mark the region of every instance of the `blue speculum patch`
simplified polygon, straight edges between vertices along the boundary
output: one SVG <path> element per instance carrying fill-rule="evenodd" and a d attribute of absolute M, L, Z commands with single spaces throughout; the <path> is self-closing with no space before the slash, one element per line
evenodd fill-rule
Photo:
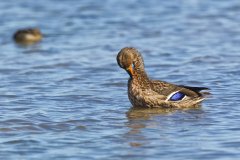
<path fill-rule="evenodd" d="M 181 92 L 177 92 L 171 96 L 169 100 L 173 101 L 177 101 L 182 100 L 185 96 L 185 94 Z"/>

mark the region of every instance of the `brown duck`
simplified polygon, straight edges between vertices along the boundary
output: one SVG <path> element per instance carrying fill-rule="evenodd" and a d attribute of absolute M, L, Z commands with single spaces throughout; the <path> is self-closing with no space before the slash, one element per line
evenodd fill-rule
<path fill-rule="evenodd" d="M 200 92 L 200 91 L 209 89 L 204 87 L 192 87 L 180 85 L 175 85 L 167 82 L 156 80 L 152 80 L 148 77 L 146 72 L 145 72 L 143 59 L 140 53 L 134 48 L 127 47 L 122 49 L 117 56 L 117 60 L 118 64 L 121 68 L 125 69 L 130 76 L 128 83 L 128 96 L 131 103 L 134 107 L 163 108 L 183 108 L 196 107 L 199 103 L 205 99 L 205 95 L 209 92 Z"/>
<path fill-rule="evenodd" d="M 40 41 L 42 38 L 43 37 L 39 29 L 37 28 L 30 28 L 28 29 L 23 29 L 19 30 L 13 35 L 13 39 L 18 43 L 23 44 L 32 44 Z"/>

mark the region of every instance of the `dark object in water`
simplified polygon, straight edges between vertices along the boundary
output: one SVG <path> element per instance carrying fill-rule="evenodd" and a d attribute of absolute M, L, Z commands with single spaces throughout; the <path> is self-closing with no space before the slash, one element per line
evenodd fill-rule
<path fill-rule="evenodd" d="M 39 29 L 37 28 L 30 28 L 26 29 L 22 29 L 17 31 L 13 36 L 14 41 L 20 44 L 32 44 L 40 41 L 42 38 L 43 37 Z"/>

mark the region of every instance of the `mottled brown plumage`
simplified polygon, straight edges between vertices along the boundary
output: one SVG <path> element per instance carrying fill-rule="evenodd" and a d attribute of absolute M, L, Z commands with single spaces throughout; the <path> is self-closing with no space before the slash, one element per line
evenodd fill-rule
<path fill-rule="evenodd" d="M 119 66 L 127 71 L 130 76 L 128 83 L 128 93 L 129 99 L 133 106 L 137 107 L 160 108 L 184 108 L 197 106 L 204 98 L 204 94 L 199 91 L 209 89 L 202 87 L 192 87 L 180 85 L 175 85 L 167 82 L 156 80 L 151 80 L 147 75 L 144 68 L 144 64 L 143 59 L 140 53 L 134 48 L 127 47 L 122 49 L 117 56 L 117 61 Z"/>
<path fill-rule="evenodd" d="M 42 39 L 42 35 L 39 29 L 37 28 L 28 28 L 30 29 L 26 29 L 18 30 L 13 36 L 13 38 L 17 43 L 22 44 L 32 44 L 38 42 Z"/>

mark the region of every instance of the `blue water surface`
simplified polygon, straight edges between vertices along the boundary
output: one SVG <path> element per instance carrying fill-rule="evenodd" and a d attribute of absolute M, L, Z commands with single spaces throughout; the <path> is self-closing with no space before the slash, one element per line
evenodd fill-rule
<path fill-rule="evenodd" d="M 143 0 L 102 1 L 88 0 L 43 0 L 39 1 L 27 0 L 9 0 L 0 2 L 0 101 L 0 160 L 34 160 L 40 159 L 49 160 L 58 159 L 117 160 L 126 159 L 137 160 L 141 159 L 146 160 L 164 159 L 171 160 L 193 160 L 212 159 L 223 160 L 240 159 L 240 47 L 240 5 L 239 0 L 218 1 L 202 0 L 147 1 Z M 142 110 L 132 109 L 127 96 L 127 86 L 128 74 L 117 65 L 116 56 L 119 50 L 127 46 L 136 47 L 143 55 L 145 62 L 146 70 L 151 78 L 158 79 L 184 85 L 210 87 L 212 95 L 199 108 L 186 110 Z M 44 35 L 44 39 L 38 44 L 26 47 L 15 44 L 12 39 L 12 35 L 18 28 L 39 27 Z"/>

